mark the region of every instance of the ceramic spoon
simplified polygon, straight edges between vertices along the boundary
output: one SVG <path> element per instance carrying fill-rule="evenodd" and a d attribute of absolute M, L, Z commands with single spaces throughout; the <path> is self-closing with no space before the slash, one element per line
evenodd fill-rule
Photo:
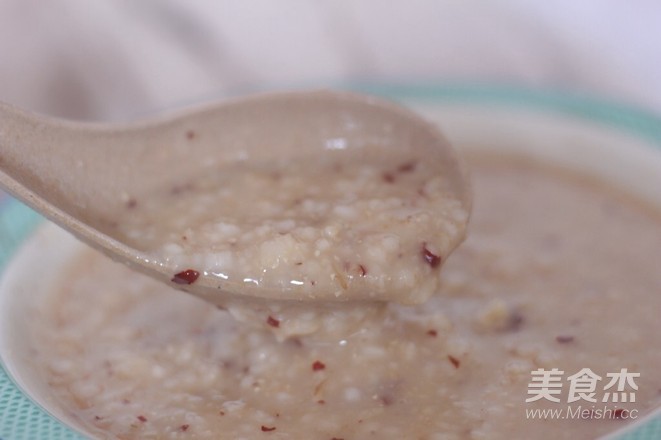
<path fill-rule="evenodd" d="M 372 97 L 326 91 L 262 95 L 207 105 L 148 121 L 119 126 L 71 122 L 36 115 L 0 103 L 0 187 L 79 238 L 113 258 L 172 286 L 172 271 L 123 242 L 114 233 L 110 218 L 126 201 L 127 194 L 149 191 L 172 180 L 173 175 L 193 175 L 216 166 L 219 162 L 258 157 L 263 160 L 282 155 L 296 155 L 306 148 L 322 149 L 327 138 L 341 136 L 346 138 L 349 146 L 361 140 L 387 137 L 392 145 L 402 142 L 417 142 L 435 145 L 447 157 L 445 173 L 459 199 L 469 204 L 470 193 L 465 176 L 454 151 L 434 127 L 406 109 Z M 238 285 L 230 292 L 218 288 L 217 280 L 202 276 L 191 286 L 175 286 L 221 306 L 234 302 L 253 301 L 257 295 L 245 294 Z"/>

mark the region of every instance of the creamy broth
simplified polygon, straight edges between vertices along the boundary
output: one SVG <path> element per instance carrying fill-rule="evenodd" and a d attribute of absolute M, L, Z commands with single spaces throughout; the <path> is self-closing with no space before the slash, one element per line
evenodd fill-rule
<path fill-rule="evenodd" d="M 596 184 L 566 172 L 517 161 L 474 159 L 473 166 L 475 201 L 469 236 L 444 265 L 438 291 L 426 303 L 414 306 L 391 304 L 375 309 L 357 309 L 353 315 L 326 313 L 322 332 L 293 332 L 277 339 L 271 332 L 238 323 L 230 314 L 170 289 L 88 250 L 79 255 L 31 319 L 39 323 L 31 338 L 42 373 L 61 403 L 102 438 L 245 439 L 434 439 L 591 438 L 625 425 L 629 412 L 639 417 L 661 403 L 661 352 L 658 347 L 661 276 L 657 266 L 661 255 L 661 217 L 602 184 Z M 567 403 L 525 402 L 533 369 L 561 369 L 568 376 L 588 367 L 602 377 L 625 368 L 638 373 L 635 403 L 619 403 L 615 419 L 527 420 L 526 409 L 567 407 Z M 572 407 L 592 408 L 592 404 L 577 401 Z M 560 397 L 566 402 L 567 382 Z M 255 251 L 251 241 L 245 252 Z"/>

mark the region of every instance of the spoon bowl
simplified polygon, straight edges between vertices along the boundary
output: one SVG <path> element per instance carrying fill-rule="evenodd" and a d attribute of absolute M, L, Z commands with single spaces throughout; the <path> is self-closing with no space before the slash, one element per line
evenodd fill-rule
<path fill-rule="evenodd" d="M 126 242 L 117 231 L 117 213 L 165 185 L 227 166 L 257 159 L 266 163 L 288 157 L 314 157 L 334 149 L 357 149 L 376 146 L 386 154 L 390 151 L 433 145 L 446 166 L 441 170 L 451 192 L 469 208 L 471 195 L 465 172 L 455 152 L 435 127 L 409 110 L 373 97 L 326 91 L 316 91 L 262 95 L 207 105 L 145 121 L 126 125 L 107 125 L 73 122 L 38 116 L 0 103 L 0 187 L 87 243 L 113 258 L 153 277 L 223 307 L 235 302 L 249 302 L 270 296 L 268 286 L 222 283 L 205 273 L 193 284 L 173 284 L 173 273 L 163 262 L 146 255 L 144 251 Z M 282 300 L 297 300 L 282 294 Z"/>

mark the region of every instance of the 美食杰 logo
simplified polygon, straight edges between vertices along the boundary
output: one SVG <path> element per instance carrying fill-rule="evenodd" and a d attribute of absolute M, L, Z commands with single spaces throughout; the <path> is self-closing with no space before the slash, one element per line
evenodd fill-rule
<path fill-rule="evenodd" d="M 566 419 L 570 418 L 589 419 L 637 419 L 638 409 L 630 408 L 631 404 L 636 402 L 636 392 L 639 388 L 635 380 L 640 377 L 640 373 L 629 372 L 627 368 L 623 368 L 618 372 L 609 372 L 603 377 L 588 368 L 584 368 L 570 375 L 565 375 L 565 371 L 555 368 L 549 370 L 541 368 L 531 371 L 531 379 L 528 385 L 526 403 L 541 401 L 569 404 L 566 408 L 532 409 L 526 409 L 526 418 L 545 418 Z M 628 408 L 624 408 L 621 404 L 627 404 Z"/>

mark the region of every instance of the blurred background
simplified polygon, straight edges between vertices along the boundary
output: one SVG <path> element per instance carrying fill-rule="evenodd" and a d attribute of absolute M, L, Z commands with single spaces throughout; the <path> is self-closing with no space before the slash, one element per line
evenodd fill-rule
<path fill-rule="evenodd" d="M 310 1 L 298 0 L 55 0 L 0 0 L 0 100 L 32 110 L 77 119 L 119 121 L 167 108 L 255 90 L 355 83 L 500 84 L 556 90 L 597 97 L 661 113 L 661 0 L 499 0 L 409 0 L 405 1 L 359 0 Z"/>

